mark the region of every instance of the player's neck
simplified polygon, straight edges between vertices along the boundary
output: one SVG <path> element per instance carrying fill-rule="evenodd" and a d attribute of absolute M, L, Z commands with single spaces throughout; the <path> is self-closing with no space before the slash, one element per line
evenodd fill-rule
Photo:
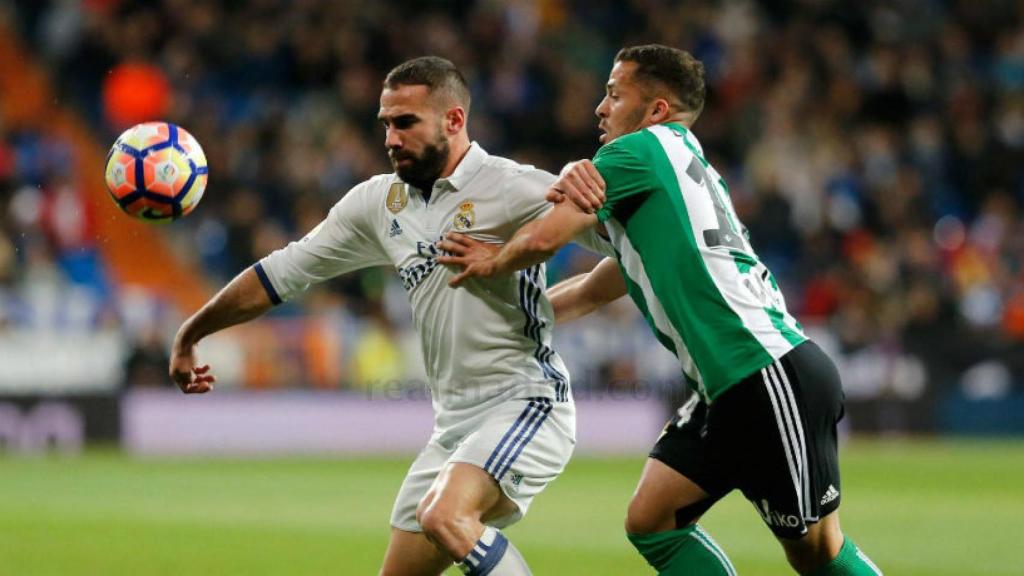
<path fill-rule="evenodd" d="M 691 113 L 687 112 L 680 112 L 662 118 L 658 120 L 647 120 L 639 125 L 635 131 L 637 131 L 654 126 L 669 124 L 676 124 L 682 126 L 689 131 L 697 118 Z"/>
<path fill-rule="evenodd" d="M 470 143 L 467 134 L 463 133 L 451 141 L 449 159 L 439 177 L 446 178 L 452 175 L 467 153 L 470 148 Z"/>
<path fill-rule="evenodd" d="M 680 112 L 670 116 L 662 122 L 663 124 L 672 123 L 681 125 L 688 130 L 690 130 L 696 119 L 695 115 L 690 112 Z"/>

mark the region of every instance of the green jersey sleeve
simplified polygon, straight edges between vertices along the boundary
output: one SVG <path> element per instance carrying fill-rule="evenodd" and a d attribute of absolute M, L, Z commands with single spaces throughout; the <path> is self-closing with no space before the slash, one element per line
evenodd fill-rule
<path fill-rule="evenodd" d="M 597 213 L 598 219 L 603 222 L 620 213 L 620 209 L 627 199 L 644 197 L 654 189 L 653 174 L 650 163 L 647 159 L 648 153 L 642 132 L 623 136 L 602 147 L 592 161 L 606 183 L 606 202 Z"/>

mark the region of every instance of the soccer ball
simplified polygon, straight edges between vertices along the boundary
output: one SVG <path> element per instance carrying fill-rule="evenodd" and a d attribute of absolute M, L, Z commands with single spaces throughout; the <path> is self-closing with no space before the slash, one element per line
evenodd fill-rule
<path fill-rule="evenodd" d="M 107 188 L 117 205 L 129 215 L 149 222 L 168 222 L 189 214 L 202 198 L 208 180 L 208 168 L 205 155 L 197 140 L 185 130 L 173 124 L 164 122 L 149 122 L 137 125 L 125 131 L 115 142 L 107 156 L 105 174 Z"/>

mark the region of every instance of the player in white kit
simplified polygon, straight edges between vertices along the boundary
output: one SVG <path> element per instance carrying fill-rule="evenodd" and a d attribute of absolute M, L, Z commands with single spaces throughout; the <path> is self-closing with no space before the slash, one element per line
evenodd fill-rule
<path fill-rule="evenodd" d="M 470 99 L 465 80 L 451 63 L 435 56 L 414 59 L 393 69 L 384 82 L 379 117 L 386 129 L 386 146 L 396 173 L 376 176 L 354 187 L 332 208 L 326 219 L 300 240 L 270 254 L 235 278 L 180 328 L 172 352 L 170 375 L 186 394 L 211 391 L 214 378 L 194 357 L 198 340 L 223 328 L 253 319 L 318 282 L 368 266 L 394 265 L 407 291 L 423 351 L 435 415 L 434 433 L 412 466 L 398 494 L 391 519 L 392 535 L 380 574 L 436 576 L 457 562 L 466 574 L 492 576 L 530 574 L 525 561 L 499 530 L 522 517 L 534 497 L 565 468 L 575 445 L 575 416 L 566 367 L 551 347 L 552 309 L 545 295 L 545 275 L 543 265 L 500 277 L 467 283 L 463 289 L 453 291 L 446 285 L 455 272 L 437 262 L 437 243 L 448 231 L 459 231 L 485 242 L 504 243 L 522 226 L 551 209 L 544 197 L 554 175 L 488 154 L 469 139 L 466 128 Z M 609 247 L 589 232 L 583 244 L 606 253 Z"/>

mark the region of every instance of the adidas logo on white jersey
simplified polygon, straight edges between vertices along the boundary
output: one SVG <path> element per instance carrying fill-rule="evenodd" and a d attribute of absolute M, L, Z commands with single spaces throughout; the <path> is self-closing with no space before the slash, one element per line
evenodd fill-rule
<path fill-rule="evenodd" d="M 393 238 L 398 235 L 402 235 L 403 231 L 397 219 L 393 219 L 388 233 L 388 238 Z"/>
<path fill-rule="evenodd" d="M 839 492 L 833 485 L 829 485 L 825 493 L 820 500 L 820 504 L 824 505 L 834 500 L 839 497 Z"/>

